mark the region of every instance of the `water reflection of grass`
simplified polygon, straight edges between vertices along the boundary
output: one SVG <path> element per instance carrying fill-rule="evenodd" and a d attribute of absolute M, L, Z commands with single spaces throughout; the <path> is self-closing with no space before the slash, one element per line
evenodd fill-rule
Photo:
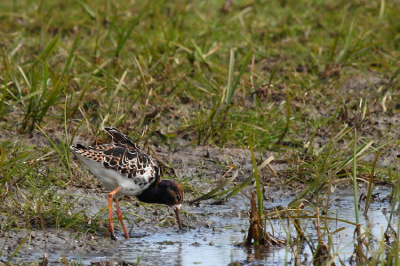
<path fill-rule="evenodd" d="M 394 1 L 381 1 L 368 3 L 284 1 L 234 1 L 229 11 L 221 12 L 221 3 L 206 1 L 110 1 L 96 2 L 78 1 L 68 4 L 46 0 L 39 3 L 24 0 L 20 1 L 3 1 L 0 5 L 1 36 L 0 91 L 0 164 L 1 232 L 20 229 L 41 230 L 50 227 L 98 232 L 103 222 L 100 213 L 91 217 L 53 191 L 71 186 L 96 187 L 95 181 L 87 176 L 71 157 L 67 147 L 78 137 L 90 144 L 105 141 L 100 129 L 103 125 L 120 127 L 155 156 L 158 149 L 171 151 L 189 146 L 204 145 L 250 149 L 251 145 L 258 157 L 248 158 L 260 166 L 273 154 L 277 161 L 285 161 L 290 169 L 274 170 L 273 163 L 238 182 L 231 176 L 209 190 L 221 198 L 235 195 L 255 180 L 258 194 L 259 217 L 263 217 L 261 192 L 263 187 L 278 184 L 288 189 L 300 186 L 304 188 L 290 206 L 296 210 L 298 201 L 307 200 L 328 213 L 330 190 L 351 180 L 356 184 L 369 183 L 368 190 L 355 187 L 355 203 L 361 191 L 367 195 L 367 211 L 375 182 L 384 182 L 393 187 L 390 221 L 396 211 L 399 193 L 396 160 L 399 130 L 397 126 L 399 73 L 398 58 L 398 4 Z M 399 242 L 388 234 L 387 242 L 380 241 L 378 252 L 370 255 L 375 262 L 398 262 Z M 358 246 L 365 249 L 366 245 L 362 237 L 369 234 L 359 231 Z M 189 180 L 181 180 L 188 193 L 192 192 Z M 328 258 L 335 255 L 328 237 Z M 399 226 L 392 225 L 387 232 L 399 233 Z M 320 228 L 325 218 L 321 214 L 318 219 Z M 212 183 L 212 178 L 204 176 L 204 182 Z M 235 164 L 239 178 L 241 165 Z M 218 161 L 218 166 L 232 164 Z M 352 135 L 356 127 L 357 139 Z M 323 247 L 320 238 L 316 243 Z"/>

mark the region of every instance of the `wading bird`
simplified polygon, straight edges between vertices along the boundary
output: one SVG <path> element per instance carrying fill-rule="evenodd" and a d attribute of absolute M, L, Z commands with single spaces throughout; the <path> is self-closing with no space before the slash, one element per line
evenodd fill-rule
<path fill-rule="evenodd" d="M 116 240 L 114 232 L 112 209 L 112 200 L 114 199 L 116 206 L 116 212 L 124 233 L 126 239 L 130 238 L 124 224 L 119 205 L 118 196 L 123 195 L 129 195 L 136 196 L 138 200 L 147 203 L 155 203 L 164 204 L 173 207 L 180 230 L 182 227 L 180 213 L 180 209 L 183 198 L 183 192 L 179 184 L 169 180 L 160 180 L 161 171 L 157 161 L 143 151 L 127 136 L 122 133 L 117 129 L 112 127 L 105 127 L 102 129 L 111 136 L 114 142 L 113 144 L 106 144 L 86 147 L 80 144 L 70 146 L 71 151 L 86 165 L 89 170 L 105 187 L 111 191 L 108 195 L 109 223 L 108 231 L 111 235 L 111 239 Z"/>

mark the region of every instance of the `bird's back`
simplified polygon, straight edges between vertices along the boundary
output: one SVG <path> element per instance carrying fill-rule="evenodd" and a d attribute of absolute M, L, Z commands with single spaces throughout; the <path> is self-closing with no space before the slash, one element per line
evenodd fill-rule
<path fill-rule="evenodd" d="M 139 195 L 145 189 L 151 185 L 159 182 L 160 176 L 160 168 L 156 160 L 149 156 L 143 151 L 128 137 L 115 128 L 107 127 L 104 130 L 111 135 L 115 143 L 113 144 L 106 144 L 86 147 L 79 144 L 71 146 L 71 149 L 77 156 L 88 168 L 92 174 L 96 176 L 108 189 L 113 190 L 118 186 L 122 187 L 120 194 L 131 195 Z"/>

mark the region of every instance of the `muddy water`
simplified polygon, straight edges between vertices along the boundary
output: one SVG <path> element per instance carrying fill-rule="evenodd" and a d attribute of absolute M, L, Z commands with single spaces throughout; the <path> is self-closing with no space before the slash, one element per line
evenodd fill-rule
<path fill-rule="evenodd" d="M 140 265 L 227 265 L 233 262 L 238 262 L 244 265 L 283 265 L 286 261 L 287 265 L 294 265 L 293 255 L 285 247 L 260 250 L 248 249 L 235 245 L 243 241 L 248 224 L 246 217 L 247 203 L 243 198 L 237 197 L 222 205 L 203 204 L 199 207 L 188 206 L 183 210 L 205 223 L 201 226 L 181 232 L 171 227 L 161 229 L 153 228 L 134 227 L 131 231 L 131 239 L 124 240 L 121 233 L 117 242 L 111 242 L 114 246 L 105 248 L 94 253 L 86 252 L 79 252 L 66 254 L 67 259 L 83 265 L 89 265 L 94 262 L 113 262 L 116 266 L 118 262 L 136 263 L 140 261 Z M 336 246 L 332 248 L 335 254 L 348 265 L 348 260 L 353 251 L 353 237 L 354 227 L 342 222 L 330 221 L 327 226 L 331 232 L 343 227 L 347 229 L 333 235 L 333 240 Z M 390 208 L 390 203 L 376 201 L 371 204 L 368 216 L 360 216 L 362 225 L 370 228 L 371 232 L 378 240 L 382 240 L 382 235 L 388 224 L 384 214 L 386 207 L 389 214 Z M 337 190 L 331 196 L 332 201 L 328 216 L 355 222 L 352 190 Z M 290 235 L 294 237 L 295 233 L 293 226 L 282 225 L 279 220 L 272 221 L 275 236 L 287 237 L 284 228 L 291 230 Z M 316 240 L 315 227 L 311 220 L 303 220 L 303 225 L 309 236 Z M 279 205 L 285 206 L 293 198 L 287 197 L 271 203 L 265 202 L 267 208 Z M 312 255 L 309 249 L 305 247 L 301 256 L 304 265 L 309 265 Z M 380 198 L 387 196 L 390 192 L 386 187 L 377 187 L 374 192 L 380 192 Z M 51 256 L 52 260 L 62 254 L 57 252 Z M 340 262 L 336 258 L 335 262 Z"/>

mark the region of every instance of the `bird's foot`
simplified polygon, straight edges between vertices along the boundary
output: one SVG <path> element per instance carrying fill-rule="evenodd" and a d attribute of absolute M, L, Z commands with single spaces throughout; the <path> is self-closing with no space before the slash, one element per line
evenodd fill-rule
<path fill-rule="evenodd" d="M 108 235 L 109 232 L 110 234 L 110 236 L 112 240 L 116 241 L 117 240 L 117 236 L 116 238 L 113 228 L 109 227 L 110 228 L 106 231 L 105 236 L 106 238 Z"/>

